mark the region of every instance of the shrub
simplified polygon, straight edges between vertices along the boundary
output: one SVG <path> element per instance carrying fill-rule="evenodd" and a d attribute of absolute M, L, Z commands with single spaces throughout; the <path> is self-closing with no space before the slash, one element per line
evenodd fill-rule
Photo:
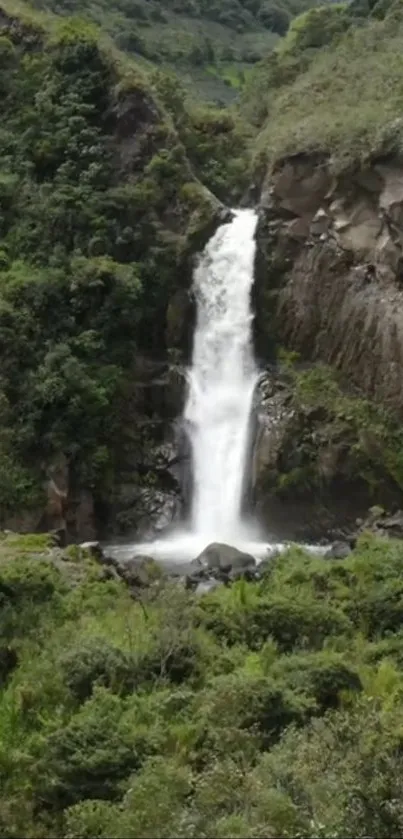
<path fill-rule="evenodd" d="M 274 741 L 291 722 L 303 722 L 314 708 L 314 704 L 304 697 L 293 692 L 275 679 L 241 672 L 215 678 L 196 701 L 196 714 L 200 728 L 204 731 L 204 750 L 207 744 L 220 743 L 220 732 L 238 729 L 256 733 L 265 747 Z M 236 744 L 236 734 L 234 740 Z"/>
<path fill-rule="evenodd" d="M 60 663 L 65 683 L 73 695 L 78 701 L 83 702 L 91 696 L 95 686 L 100 685 L 114 692 L 123 694 L 131 691 L 136 687 L 138 680 L 135 663 L 130 656 L 118 648 L 113 646 L 103 639 L 90 638 L 78 647 L 68 650 L 61 659 Z"/>
<path fill-rule="evenodd" d="M 328 651 L 307 655 L 300 654 L 282 657 L 275 661 L 270 671 L 271 676 L 282 680 L 294 691 L 302 693 L 314 698 L 320 711 L 322 712 L 339 706 L 341 692 L 358 692 L 362 690 L 361 680 L 356 670 L 344 660 L 342 656 Z"/>
<path fill-rule="evenodd" d="M 112 695 L 103 689 L 98 689 L 94 694 L 70 720 L 50 733 L 42 747 L 35 777 L 33 781 L 37 801 L 58 810 L 85 799 L 115 799 L 119 794 L 121 781 L 140 766 L 146 755 L 155 749 L 150 736 L 136 729 L 132 715 L 125 714 L 125 707 L 117 696 Z"/>
<path fill-rule="evenodd" d="M 255 777 L 268 788 L 279 787 L 297 808 L 306 826 L 303 835 L 311 837 L 326 836 L 342 837 L 348 835 L 360 837 L 372 836 L 387 837 L 400 835 L 403 824 L 401 766 L 402 762 L 400 737 L 401 712 L 396 710 L 380 715 L 376 704 L 364 699 L 354 710 L 342 714 L 333 712 L 320 720 L 313 721 L 302 731 L 289 731 L 269 755 L 263 757 Z"/>
<path fill-rule="evenodd" d="M 223 612 L 215 602 L 205 603 L 203 624 L 220 639 L 232 644 L 237 643 L 244 643 L 257 650 L 268 638 L 273 638 L 281 651 L 288 652 L 296 648 L 320 649 L 328 636 L 347 634 L 351 633 L 352 625 L 346 616 L 337 608 L 310 600 L 299 602 L 296 598 L 290 599 L 284 596 L 258 597 L 255 602 L 236 612 Z"/>
<path fill-rule="evenodd" d="M 163 760 L 157 757 L 147 762 L 144 767 L 130 782 L 130 789 L 120 806 L 111 806 L 99 801 L 91 801 L 71 807 L 67 813 L 67 834 L 70 839 L 99 836 L 104 837 L 138 836 L 160 839 L 177 836 L 181 818 L 192 790 L 192 777 L 190 771 L 174 759 Z M 179 828 L 181 837 L 186 835 L 186 822 L 184 832 Z"/>
<path fill-rule="evenodd" d="M 349 28 L 351 21 L 347 13 L 348 7 L 345 3 L 332 3 L 327 5 L 312 8 L 295 18 L 291 23 L 288 34 L 281 46 L 281 52 L 298 52 L 303 50 L 322 47 L 327 44 L 331 43 L 336 36 L 340 35 Z"/>

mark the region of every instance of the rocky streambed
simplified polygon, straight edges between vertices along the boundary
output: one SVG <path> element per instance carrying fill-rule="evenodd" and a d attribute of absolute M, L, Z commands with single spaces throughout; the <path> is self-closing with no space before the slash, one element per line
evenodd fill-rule
<path fill-rule="evenodd" d="M 82 543 L 80 548 L 90 553 L 95 560 L 102 566 L 105 578 L 123 579 L 135 597 L 141 591 L 164 579 L 173 579 L 198 595 L 203 595 L 221 585 L 231 585 L 242 578 L 251 581 L 261 579 L 266 573 L 274 559 L 292 543 L 274 547 L 268 546 L 267 556 L 259 562 L 250 554 L 224 543 L 212 543 L 198 556 L 188 562 L 158 560 L 143 554 L 138 554 L 134 547 L 132 555 L 127 551 L 112 551 L 98 542 Z M 346 559 L 354 549 L 358 538 L 365 532 L 384 539 L 403 539 L 403 511 L 399 510 L 392 514 L 387 514 L 381 507 L 372 507 L 364 519 L 357 519 L 354 529 L 333 541 L 325 539 L 313 547 L 308 548 L 324 561 Z"/>

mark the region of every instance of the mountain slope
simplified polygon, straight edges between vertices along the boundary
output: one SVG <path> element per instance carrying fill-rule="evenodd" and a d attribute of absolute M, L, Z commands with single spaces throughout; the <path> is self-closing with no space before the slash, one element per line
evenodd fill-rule
<path fill-rule="evenodd" d="M 272 48 L 279 36 L 285 32 L 292 17 L 315 3 L 310 0 L 279 0 L 275 3 L 268 0 L 227 0 L 220 2 L 204 0 L 117 0 L 112 4 L 106 0 L 32 0 L 32 5 L 38 9 L 64 15 L 79 15 L 93 21 L 111 35 L 118 47 L 144 61 L 177 72 L 188 87 L 200 98 L 227 103 L 236 95 L 246 72 Z"/>
<path fill-rule="evenodd" d="M 356 18 L 354 8 L 339 3 L 309 11 L 296 20 L 275 54 L 268 56 L 251 77 L 245 91 L 243 112 L 245 117 L 253 116 L 260 132 L 255 146 L 256 155 L 272 163 L 288 154 L 308 152 L 322 152 L 331 156 L 338 169 L 364 161 L 372 155 L 399 151 L 401 144 L 401 116 L 403 20 L 403 6 L 399 3 L 384 3 L 381 11 L 369 18 Z"/>

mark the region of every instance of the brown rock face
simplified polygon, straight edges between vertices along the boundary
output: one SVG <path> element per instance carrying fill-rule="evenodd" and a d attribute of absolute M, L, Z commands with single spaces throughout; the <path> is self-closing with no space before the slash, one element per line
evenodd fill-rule
<path fill-rule="evenodd" d="M 304 359 L 324 361 L 338 368 L 368 395 L 399 410 L 403 407 L 403 377 L 401 373 L 403 360 L 403 164 L 394 161 L 375 163 L 367 170 L 336 178 L 331 174 L 329 162 L 321 158 L 299 156 L 286 161 L 275 171 L 263 192 L 258 230 L 257 280 L 255 294 L 257 317 L 257 345 L 259 354 L 267 356 L 271 341 L 277 341 L 300 353 Z"/>

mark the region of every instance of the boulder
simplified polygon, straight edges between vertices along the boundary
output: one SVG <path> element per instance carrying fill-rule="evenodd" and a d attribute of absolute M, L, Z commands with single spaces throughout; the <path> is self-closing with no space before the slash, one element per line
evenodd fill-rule
<path fill-rule="evenodd" d="M 351 548 L 349 543 L 341 541 L 337 541 L 328 549 L 324 555 L 324 559 L 343 559 L 347 557 L 351 552 Z"/>
<path fill-rule="evenodd" d="M 116 566 L 119 576 L 128 584 L 130 588 L 146 588 L 159 581 L 164 574 L 162 567 L 151 557 L 138 555 Z"/>
<path fill-rule="evenodd" d="M 403 511 L 399 511 L 392 515 L 384 518 L 381 523 L 381 527 L 385 532 L 391 536 L 399 539 L 403 539 Z"/>
<path fill-rule="evenodd" d="M 199 582 L 195 590 L 196 596 L 202 596 L 209 593 L 217 588 L 223 585 L 222 581 L 215 579 L 210 579 L 203 581 Z"/>
<path fill-rule="evenodd" d="M 211 572 L 229 574 L 233 577 L 234 573 L 239 576 L 256 568 L 256 560 L 252 555 L 243 552 L 232 546 L 221 543 L 212 543 L 201 553 L 197 559 L 198 563 L 208 568 Z"/>
<path fill-rule="evenodd" d="M 225 578 L 230 582 L 234 582 L 239 579 L 244 579 L 250 581 L 257 579 L 256 566 L 247 566 L 245 567 L 236 567 L 229 570 L 228 574 Z"/>
<path fill-rule="evenodd" d="M 382 507 L 377 506 L 370 509 L 366 518 L 357 520 L 358 530 L 357 535 L 366 531 L 372 531 L 376 536 L 390 537 L 399 539 L 403 539 L 403 511 L 399 510 L 388 516 Z"/>

